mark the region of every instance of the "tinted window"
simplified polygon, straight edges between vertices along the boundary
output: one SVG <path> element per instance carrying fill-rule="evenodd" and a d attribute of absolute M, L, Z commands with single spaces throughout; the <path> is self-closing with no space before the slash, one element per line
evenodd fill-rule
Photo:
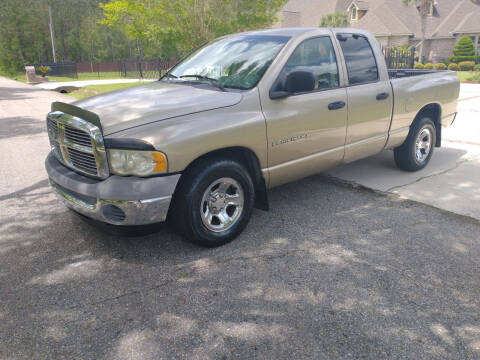
<path fill-rule="evenodd" d="M 345 58 L 349 81 L 350 84 L 359 84 L 363 83 L 374 82 L 378 80 L 378 71 L 374 55 L 371 47 L 368 41 L 364 36 L 352 34 L 339 34 L 337 37 L 339 41 Z"/>
<path fill-rule="evenodd" d="M 283 74 L 285 78 L 293 71 L 302 70 L 309 70 L 313 72 L 316 80 L 315 85 L 315 89 L 325 89 L 334 88 L 339 86 L 339 78 L 336 58 L 332 43 L 329 37 L 319 37 L 306 40 L 297 47 L 285 66 Z"/>

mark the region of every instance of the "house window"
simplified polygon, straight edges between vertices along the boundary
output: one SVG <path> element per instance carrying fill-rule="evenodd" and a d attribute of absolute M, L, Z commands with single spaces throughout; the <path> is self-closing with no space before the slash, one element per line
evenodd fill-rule
<path fill-rule="evenodd" d="M 430 0 L 428 4 L 428 14 L 429 16 L 433 16 L 434 14 L 435 7 L 434 5 L 434 1 L 432 0 Z"/>
<path fill-rule="evenodd" d="M 351 11 L 351 20 L 357 20 L 357 15 L 358 17 L 357 11 L 357 7 L 354 5 L 353 4 Z"/>

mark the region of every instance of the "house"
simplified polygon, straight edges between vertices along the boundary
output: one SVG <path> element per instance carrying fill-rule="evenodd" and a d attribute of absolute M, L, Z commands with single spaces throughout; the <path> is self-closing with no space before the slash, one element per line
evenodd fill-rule
<path fill-rule="evenodd" d="M 364 29 L 372 32 L 383 47 L 414 45 L 420 45 L 422 34 L 422 24 L 418 10 L 415 6 L 405 6 L 401 0 L 289 0 L 279 14 L 280 21 L 273 27 L 314 27 L 318 26 L 322 17 L 330 13 L 343 12 L 347 14 L 350 23 L 350 27 Z M 432 61 L 439 61 L 452 55 L 453 47 L 462 36 L 471 36 L 480 55 L 480 1 L 462 0 L 429 0 L 425 32 L 426 38 L 423 44 L 423 56 Z"/>

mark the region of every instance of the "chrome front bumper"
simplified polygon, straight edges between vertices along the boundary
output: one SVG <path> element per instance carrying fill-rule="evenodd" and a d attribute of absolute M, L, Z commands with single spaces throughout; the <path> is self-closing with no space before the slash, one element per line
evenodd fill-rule
<path fill-rule="evenodd" d="M 173 175 L 161 177 L 145 178 L 112 176 L 104 180 L 93 179 L 79 174 L 65 167 L 50 153 L 45 164 L 52 189 L 68 207 L 92 219 L 116 225 L 141 225 L 165 221 L 173 194 L 180 175 Z"/>

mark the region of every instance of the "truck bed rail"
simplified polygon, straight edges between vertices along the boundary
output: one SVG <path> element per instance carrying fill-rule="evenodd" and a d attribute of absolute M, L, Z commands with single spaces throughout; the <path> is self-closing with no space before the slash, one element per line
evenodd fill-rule
<path fill-rule="evenodd" d="M 435 73 L 447 71 L 449 70 L 434 70 L 426 69 L 428 70 L 422 69 L 388 69 L 388 71 L 390 79 L 408 77 L 424 75 L 432 73 Z"/>

